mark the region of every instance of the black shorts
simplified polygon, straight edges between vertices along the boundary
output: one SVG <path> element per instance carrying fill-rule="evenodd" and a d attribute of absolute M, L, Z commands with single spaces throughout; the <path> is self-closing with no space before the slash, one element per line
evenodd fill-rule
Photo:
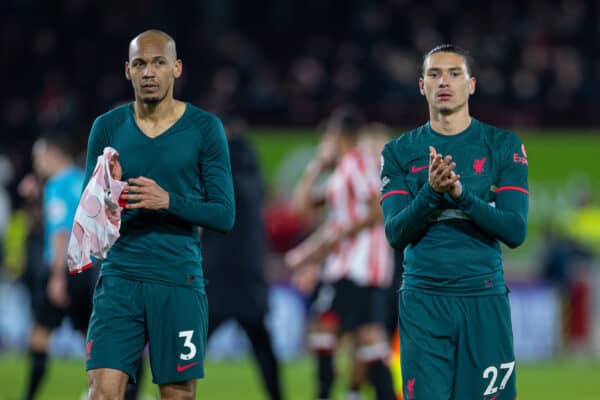
<path fill-rule="evenodd" d="M 316 293 L 312 306 L 312 310 L 317 318 L 324 315 L 334 315 L 339 322 L 339 325 L 342 332 L 351 332 L 364 325 L 376 323 L 384 325 L 388 317 L 389 311 L 389 307 L 386 296 L 386 290 L 378 287 L 364 286 L 360 286 L 351 281 L 346 279 L 341 280 L 333 283 L 325 283 L 321 284 Z"/>
<path fill-rule="evenodd" d="M 65 316 L 69 317 L 74 328 L 79 331 L 85 333 L 87 330 L 92 309 L 92 301 L 94 288 L 97 280 L 99 268 L 95 266 L 80 273 L 75 275 L 70 275 L 65 271 L 67 275 L 67 289 L 70 302 L 66 308 L 60 308 L 51 303 L 47 294 L 47 288 L 50 272 L 49 267 L 36 284 L 33 296 L 37 299 L 33 304 L 33 312 L 36 323 L 51 330 L 60 326 Z"/>

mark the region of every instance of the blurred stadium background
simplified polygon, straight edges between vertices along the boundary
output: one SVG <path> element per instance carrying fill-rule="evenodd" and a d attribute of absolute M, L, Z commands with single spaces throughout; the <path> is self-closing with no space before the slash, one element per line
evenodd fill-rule
<path fill-rule="evenodd" d="M 82 154 L 93 118 L 120 102 L 131 100 L 131 88 L 122 75 L 129 41 L 136 34 L 148 28 L 161 28 L 175 37 L 185 73 L 177 83 L 176 96 L 219 114 L 239 113 L 244 116 L 270 186 L 265 212 L 270 242 L 268 273 L 271 289 L 270 325 L 277 354 L 283 362 L 284 388 L 289 399 L 311 398 L 313 371 L 302 346 L 307 299 L 290 286 L 288 273 L 282 268 L 281 255 L 302 235 L 303 224 L 289 212 L 287 203 L 291 189 L 319 139 L 317 125 L 335 105 L 349 100 L 360 106 L 371 120 L 390 124 L 395 134 L 426 121 L 426 106 L 416 87 L 421 54 L 438 43 L 451 42 L 471 50 L 476 60 L 477 92 L 471 101 L 471 112 L 481 120 L 516 131 L 525 142 L 530 161 L 530 234 L 523 248 L 505 252 L 507 279 L 510 287 L 518 368 L 519 399 L 600 399 L 600 270 L 597 259 L 600 252 L 600 118 L 598 114 L 600 82 L 600 4 L 585 0 L 531 1 L 489 0 L 485 5 L 471 0 L 420 1 L 400 0 L 259 0 L 248 2 L 229 0 L 170 2 L 161 0 L 92 2 L 87 0 L 4 0 L 0 6 L 0 37 L 2 56 L 3 95 L 0 114 L 0 399 L 18 399 L 25 382 L 25 359 L 30 317 L 25 260 L 38 250 L 27 243 L 40 231 L 38 209 L 18 194 L 18 182 L 31 171 L 31 145 L 38 135 L 51 131 L 65 135 Z M 198 399 L 264 399 L 247 342 L 235 325 L 227 325 L 210 341 L 206 380 L 200 383 Z M 52 353 L 56 356 L 39 399 L 79 399 L 84 390 L 83 344 L 66 323 L 52 338 Z M 146 379 L 145 393 L 152 398 L 155 391 Z"/>

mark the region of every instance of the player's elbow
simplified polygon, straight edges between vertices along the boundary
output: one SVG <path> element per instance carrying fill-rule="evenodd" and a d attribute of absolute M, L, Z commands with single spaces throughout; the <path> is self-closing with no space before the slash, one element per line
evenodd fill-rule
<path fill-rule="evenodd" d="M 514 229 L 509 239 L 505 242 L 508 247 L 512 249 L 516 248 L 523 244 L 525 240 L 527 233 L 527 222 L 522 218 L 518 218 L 515 224 Z"/>
<path fill-rule="evenodd" d="M 230 213 L 228 213 L 228 217 L 225 224 L 224 229 L 226 232 L 230 231 L 233 227 L 235 223 L 235 207 L 234 206 Z"/>
<path fill-rule="evenodd" d="M 388 241 L 391 247 L 398 249 L 403 248 L 405 244 L 399 231 L 398 227 L 394 224 L 390 222 L 386 222 L 384 226 L 385 226 L 385 234 Z"/>
<path fill-rule="evenodd" d="M 223 217 L 220 219 L 220 223 L 216 230 L 221 231 L 219 232 L 225 233 L 229 232 L 233 227 L 235 223 L 235 206 L 226 207 L 223 213 Z"/>
<path fill-rule="evenodd" d="M 229 232 L 233 228 L 235 221 L 235 205 L 228 203 L 219 203 L 216 207 L 212 208 L 211 217 L 202 221 L 198 221 L 197 224 L 205 228 L 224 234 Z"/>

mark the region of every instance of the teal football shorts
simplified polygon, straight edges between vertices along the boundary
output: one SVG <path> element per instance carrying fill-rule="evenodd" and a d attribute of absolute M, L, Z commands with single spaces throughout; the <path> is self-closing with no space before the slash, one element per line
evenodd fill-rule
<path fill-rule="evenodd" d="M 456 296 L 434 295 L 408 289 L 401 291 L 399 297 L 399 326 L 404 400 L 515 400 L 516 396 L 515 362 L 509 300 L 507 294 L 482 296 Z"/>
<path fill-rule="evenodd" d="M 93 299 L 93 309 L 86 341 L 86 369 L 110 368 L 125 372 L 134 381 L 139 359 L 147 342 L 149 346 L 150 363 L 154 384 L 163 384 L 204 377 L 204 358 L 207 339 L 208 303 L 204 290 L 196 287 L 186 287 L 153 282 L 135 281 L 112 275 L 99 277 Z"/>

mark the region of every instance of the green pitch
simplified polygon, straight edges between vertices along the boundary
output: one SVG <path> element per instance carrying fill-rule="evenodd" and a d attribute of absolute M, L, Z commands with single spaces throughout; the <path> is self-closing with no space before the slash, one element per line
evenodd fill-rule
<path fill-rule="evenodd" d="M 592 400 L 600 400 L 600 381 L 597 376 L 600 369 L 600 360 L 580 362 L 570 361 L 555 361 L 532 365 L 518 365 L 518 387 L 519 399 L 528 400 L 561 400 L 565 399 Z M 230 362 L 206 362 L 207 379 L 199 381 L 197 399 L 239 400 L 261 400 L 266 398 L 262 390 L 254 364 L 249 360 Z M 54 359 L 50 365 L 48 378 L 40 393 L 39 400 L 79 400 L 85 389 L 85 378 L 83 360 L 68 360 Z M 313 388 L 312 378 L 314 374 L 310 359 L 300 359 L 281 366 L 286 400 L 306 400 L 312 398 Z M 19 400 L 25 383 L 26 367 L 24 355 L 0 355 L 0 400 Z M 156 399 L 154 386 L 146 379 L 143 392 L 148 396 L 140 400 Z M 339 372 L 343 379 L 346 375 L 345 365 L 340 365 Z M 343 398 L 341 389 L 338 383 L 336 398 Z"/>

